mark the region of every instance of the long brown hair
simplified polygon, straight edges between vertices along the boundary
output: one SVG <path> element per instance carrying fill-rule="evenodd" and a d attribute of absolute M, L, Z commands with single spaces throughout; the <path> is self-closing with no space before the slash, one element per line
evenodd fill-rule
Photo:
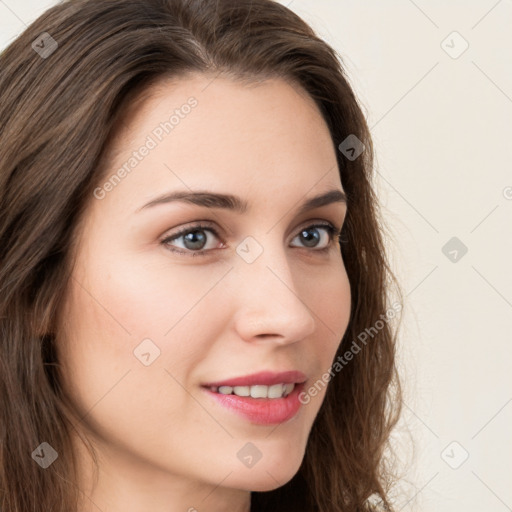
<path fill-rule="evenodd" d="M 401 393 L 395 362 L 396 329 L 383 316 L 389 309 L 391 286 L 402 296 L 385 254 L 384 227 L 373 185 L 373 146 L 367 123 L 346 75 L 341 57 L 292 11 L 271 0 L 69 0 L 48 10 L 22 33 L 0 56 L 0 402 L 0 507 L 3 512 L 76 511 L 80 492 L 75 483 L 77 465 L 70 441 L 72 413 L 60 380 L 53 328 L 71 273 L 71 251 L 77 226 L 100 180 L 101 164 L 128 100 L 159 79 L 184 77 L 187 72 L 217 73 L 249 80 L 276 76 L 298 84 L 314 99 L 327 124 L 336 148 L 352 135 L 365 145 L 361 156 L 336 149 L 343 187 L 349 199 L 341 249 L 351 287 L 352 303 L 350 321 L 337 355 L 342 356 L 371 328 L 372 337 L 344 368 L 331 378 L 323 404 L 312 427 L 302 464 L 296 475 L 285 485 L 273 491 L 252 493 L 252 511 L 292 511 L 353 512 L 369 510 L 368 497 L 375 494 L 392 511 L 389 491 L 395 480 L 386 457 L 390 434 L 400 415 Z M 35 463 L 34 452 L 45 441 L 58 453 L 57 460 L 46 469 Z"/>

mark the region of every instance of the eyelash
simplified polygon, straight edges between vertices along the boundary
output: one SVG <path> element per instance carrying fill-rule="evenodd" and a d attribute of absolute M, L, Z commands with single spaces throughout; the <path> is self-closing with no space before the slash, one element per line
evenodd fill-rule
<path fill-rule="evenodd" d="M 320 253 L 326 253 L 331 250 L 334 243 L 337 239 L 341 243 L 347 243 L 348 241 L 345 236 L 343 236 L 342 231 L 338 230 L 335 226 L 330 223 L 317 223 L 305 227 L 300 230 L 299 234 L 303 231 L 315 228 L 323 228 L 328 231 L 330 239 L 329 243 L 325 248 L 319 249 L 311 249 L 312 251 Z M 181 237 L 195 231 L 209 231 L 219 238 L 219 237 L 215 229 L 208 225 L 200 223 L 197 224 L 182 230 L 162 240 L 161 243 L 164 245 Z M 207 256 L 211 250 L 200 250 L 196 251 L 188 250 L 183 250 L 177 249 L 169 245 L 167 248 L 171 252 L 183 255 L 195 257 L 196 256 Z"/>

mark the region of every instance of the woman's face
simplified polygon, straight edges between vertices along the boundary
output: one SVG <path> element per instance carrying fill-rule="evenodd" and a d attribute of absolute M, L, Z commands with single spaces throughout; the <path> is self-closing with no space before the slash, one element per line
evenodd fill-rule
<path fill-rule="evenodd" d="M 341 229 L 347 205 L 340 200 L 302 210 L 307 201 L 331 190 L 343 192 L 334 147 L 327 127 L 313 101 L 303 92 L 278 79 L 247 86 L 228 79 L 192 75 L 175 83 L 161 83 L 133 112 L 111 148 L 108 171 L 94 193 L 79 233 L 72 279 L 60 319 L 58 345 L 67 389 L 100 455 L 100 479 L 105 487 L 116 485 L 132 492 L 139 486 L 156 493 L 178 481 L 189 489 L 211 488 L 210 501 L 224 489 L 267 491 L 286 484 L 300 468 L 310 430 L 325 396 L 325 386 L 303 406 L 295 395 L 315 383 L 330 367 L 349 320 L 350 288 L 338 242 L 324 225 Z M 179 192 L 192 195 L 198 192 L 236 196 L 246 209 L 231 208 L 233 201 L 171 200 L 150 204 L 162 196 Z M 263 393 L 279 396 L 288 380 L 304 382 L 284 398 L 260 398 Z M 227 382 L 225 389 L 208 389 L 204 385 Z M 270 371 L 270 381 L 264 376 L 244 377 Z M 293 371 L 301 375 L 272 375 Z M 253 396 L 222 395 L 231 392 Z M 191 499 L 190 507 L 201 507 Z"/>

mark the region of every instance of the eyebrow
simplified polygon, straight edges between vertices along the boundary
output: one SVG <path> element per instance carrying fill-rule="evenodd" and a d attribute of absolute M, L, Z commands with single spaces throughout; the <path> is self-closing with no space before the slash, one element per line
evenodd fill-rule
<path fill-rule="evenodd" d="M 216 208 L 229 210 L 244 214 L 248 209 L 248 203 L 240 197 L 230 194 L 214 193 L 206 191 L 177 191 L 159 196 L 141 207 L 136 211 L 138 212 L 144 209 L 173 202 L 184 202 L 208 208 Z M 298 212 L 299 215 L 313 209 L 335 203 L 347 204 L 347 197 L 344 191 L 337 189 L 332 189 L 321 194 L 306 200 L 301 206 Z"/>

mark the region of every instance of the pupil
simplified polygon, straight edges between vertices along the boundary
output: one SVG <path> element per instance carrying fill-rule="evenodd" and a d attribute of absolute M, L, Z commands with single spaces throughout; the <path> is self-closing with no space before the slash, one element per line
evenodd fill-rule
<path fill-rule="evenodd" d="M 301 234 L 302 235 L 304 235 L 305 240 L 306 238 L 305 245 L 311 247 L 315 246 L 315 242 L 318 242 L 319 238 L 318 232 L 315 228 L 311 228 L 308 230 L 303 230 Z M 314 229 L 314 235 L 310 237 L 309 233 L 313 232 Z"/>
<path fill-rule="evenodd" d="M 187 234 L 184 238 L 186 242 L 190 242 L 192 245 L 192 247 L 187 247 L 190 249 L 201 249 L 204 245 L 206 238 L 203 232 L 199 230 L 197 230 Z"/>

